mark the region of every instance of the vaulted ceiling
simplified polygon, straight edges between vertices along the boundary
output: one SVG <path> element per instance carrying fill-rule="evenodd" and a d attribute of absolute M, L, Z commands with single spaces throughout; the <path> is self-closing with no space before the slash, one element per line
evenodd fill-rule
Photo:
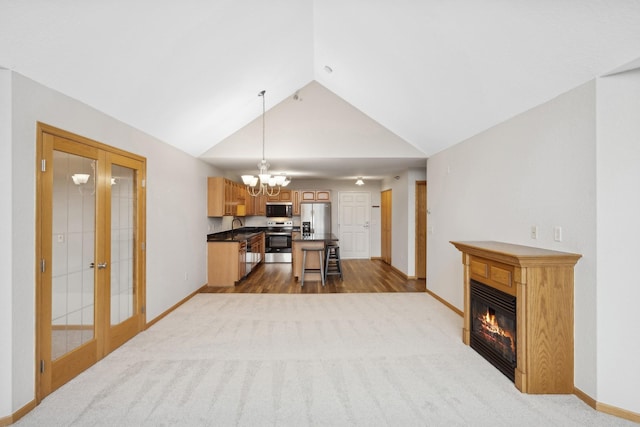
<path fill-rule="evenodd" d="M 393 167 L 404 167 L 463 140 L 592 79 L 620 68 L 634 66 L 640 55 L 640 2 L 636 0 L 391 0 L 225 0 L 137 1 L 61 0 L 56 1 L 0 0 L 0 66 L 17 72 L 79 100 L 204 160 L 239 170 L 248 166 L 238 159 L 248 158 L 253 168 L 261 154 L 254 141 L 245 153 L 237 154 L 244 128 L 257 129 L 263 106 L 256 94 L 266 89 L 266 109 L 287 111 L 293 101 L 314 102 L 309 90 L 323 98 L 300 120 L 284 117 L 272 126 L 299 139 L 278 151 L 276 157 L 290 160 L 283 168 L 306 164 L 307 170 L 329 164 L 321 174 L 345 175 L 359 164 L 362 175 L 379 170 L 388 157 Z M 350 134 L 320 111 L 343 108 L 345 103 L 362 116 L 357 120 L 376 124 L 368 147 L 361 140 L 348 147 Z M 304 141 L 323 142 L 344 138 L 343 143 L 319 157 Z M 247 134 L 255 140 L 261 138 L 259 131 Z"/>

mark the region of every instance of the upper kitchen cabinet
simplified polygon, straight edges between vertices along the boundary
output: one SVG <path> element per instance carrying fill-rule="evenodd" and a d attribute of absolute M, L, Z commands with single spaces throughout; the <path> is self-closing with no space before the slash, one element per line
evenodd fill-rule
<path fill-rule="evenodd" d="M 246 216 L 266 216 L 266 211 L 265 207 L 266 205 L 266 196 L 262 195 L 254 196 L 249 195 L 244 189 L 245 193 Z"/>
<path fill-rule="evenodd" d="M 292 191 L 290 190 L 281 189 L 279 193 L 279 194 L 272 196 L 267 196 L 267 202 L 292 202 Z"/>
<path fill-rule="evenodd" d="M 301 202 L 317 202 L 315 201 L 324 202 L 328 202 L 331 200 L 330 195 L 330 190 L 300 190 L 300 196 Z"/>
<path fill-rule="evenodd" d="M 328 190 L 297 190 L 292 192 L 293 198 L 293 215 L 297 216 L 301 215 L 300 202 L 331 202 L 330 191 Z"/>
<path fill-rule="evenodd" d="M 242 216 L 246 215 L 246 191 L 243 185 L 232 181 L 222 177 L 208 177 L 207 210 L 209 217 L 236 216 Z"/>
<path fill-rule="evenodd" d="M 293 190 L 292 193 L 292 200 L 293 198 L 292 205 L 293 205 L 292 210 L 292 214 L 293 216 L 297 216 L 301 215 L 300 203 L 301 195 L 301 191 L 299 190 Z"/>

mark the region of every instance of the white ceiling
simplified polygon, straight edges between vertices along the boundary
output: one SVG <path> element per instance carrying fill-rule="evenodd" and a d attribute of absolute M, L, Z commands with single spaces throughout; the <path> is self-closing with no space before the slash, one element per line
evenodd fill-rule
<path fill-rule="evenodd" d="M 195 156 L 201 156 L 260 117 L 262 106 L 256 93 L 267 89 L 267 110 L 283 102 L 314 81 L 335 95 L 336 103 L 346 102 L 426 157 L 592 79 L 622 69 L 640 58 L 640 0 L 307 0 L 134 0 L 0 0 L 0 66 L 17 72 L 79 100 Z M 313 162 L 302 142 L 288 147 L 293 169 L 303 163 L 309 172 L 318 165 L 334 175 L 353 175 L 353 166 L 360 163 L 364 174 L 385 166 L 384 153 L 393 158 L 391 169 L 406 161 L 416 163 L 416 158 L 395 159 L 395 140 L 387 144 L 379 141 L 373 157 L 364 152 L 359 160 L 332 153 Z M 261 155 L 252 151 L 245 155 L 255 163 Z M 219 158 L 232 157 L 217 152 Z"/>

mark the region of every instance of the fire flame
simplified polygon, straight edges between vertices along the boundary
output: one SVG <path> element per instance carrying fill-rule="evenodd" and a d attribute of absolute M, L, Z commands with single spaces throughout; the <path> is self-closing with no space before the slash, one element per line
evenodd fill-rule
<path fill-rule="evenodd" d="M 510 332 L 505 330 L 501 328 L 496 318 L 495 313 L 490 312 L 488 307 L 485 314 L 480 316 L 483 323 L 483 329 L 487 332 L 496 335 L 510 338 L 512 351 L 516 352 L 515 351 L 515 342 Z"/>

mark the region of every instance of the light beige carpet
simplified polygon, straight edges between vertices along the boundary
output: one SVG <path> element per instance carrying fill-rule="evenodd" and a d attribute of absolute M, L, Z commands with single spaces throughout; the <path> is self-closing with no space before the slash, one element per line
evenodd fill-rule
<path fill-rule="evenodd" d="M 84 373 L 45 399 L 40 405 L 16 424 L 22 426 L 420 426 L 629 426 L 637 425 L 593 410 L 573 395 L 522 395 L 509 380 L 460 340 L 462 319 L 428 295 L 421 293 L 367 294 L 264 295 L 254 294 L 199 294 Z"/>

